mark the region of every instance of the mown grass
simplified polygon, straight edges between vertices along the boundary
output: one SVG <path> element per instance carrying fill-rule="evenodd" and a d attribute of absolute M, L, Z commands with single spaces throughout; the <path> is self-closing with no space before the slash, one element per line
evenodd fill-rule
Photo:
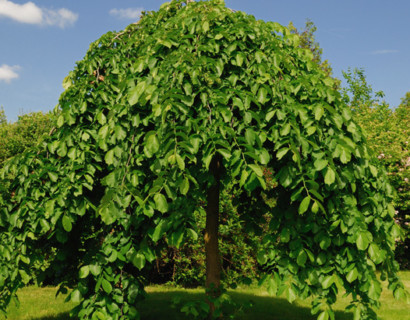
<path fill-rule="evenodd" d="M 254 306 L 243 314 L 238 314 L 236 319 L 241 320 L 312 320 L 316 318 L 310 314 L 309 301 L 296 301 L 292 304 L 281 298 L 271 298 L 263 288 L 244 287 L 229 292 L 233 300 L 240 304 L 251 300 Z M 27 287 L 18 292 L 21 303 L 21 308 L 11 307 L 8 314 L 10 320 L 64 320 L 69 319 L 69 310 L 75 305 L 71 303 L 64 303 L 65 296 L 55 298 L 56 288 L 48 287 L 44 288 L 32 287 Z M 172 302 L 176 297 L 183 301 L 198 301 L 204 298 L 203 289 L 181 289 L 163 286 L 151 286 L 146 289 L 148 293 L 148 298 L 138 306 L 142 320 L 170 320 L 191 319 L 172 307 Z M 384 288 L 381 299 L 382 306 L 377 313 L 384 320 L 410 320 L 410 305 L 404 301 L 396 301 L 388 290 Z M 353 320 L 352 314 L 344 311 L 349 302 L 347 298 L 338 300 L 335 306 L 337 320 Z M 410 271 L 400 273 L 407 289 L 410 290 Z"/>

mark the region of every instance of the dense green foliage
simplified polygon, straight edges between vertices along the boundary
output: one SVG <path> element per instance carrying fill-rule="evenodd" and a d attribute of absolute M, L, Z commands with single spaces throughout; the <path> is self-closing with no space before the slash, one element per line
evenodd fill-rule
<path fill-rule="evenodd" d="M 4 162 L 12 157 L 20 154 L 28 148 L 40 143 L 44 135 L 49 133 L 52 127 L 51 113 L 45 114 L 41 112 L 26 114 L 18 117 L 17 121 L 13 123 L 8 123 L 3 107 L 0 107 L 0 169 L 4 164 Z M 9 187 L 8 178 L 0 183 L 0 205 L 2 202 L 2 195 L 9 193 Z"/>
<path fill-rule="evenodd" d="M 52 128 L 51 114 L 49 113 L 45 114 L 40 112 L 31 113 L 19 116 L 17 121 L 13 123 L 8 123 L 2 108 L 0 111 L 0 167 L 3 165 L 4 161 L 16 155 L 21 154 L 24 150 L 37 144 L 40 142 L 44 134 L 48 134 Z"/>
<path fill-rule="evenodd" d="M 46 273 L 54 273 L 63 287 L 74 287 L 68 298 L 79 304 L 72 313 L 83 319 L 138 319 L 136 302 L 144 297 L 144 284 L 158 252 L 165 246 L 179 247 L 189 237 L 198 237 L 196 218 L 203 214 L 206 192 L 214 180 L 208 166 L 215 154 L 221 154 L 224 164 L 224 183 L 236 195 L 233 202 L 246 231 L 263 236 L 257 258 L 265 273 L 261 280 L 271 294 L 285 294 L 289 301 L 314 295 L 312 312 L 321 320 L 334 316 L 331 306 L 335 301 L 341 284 L 351 296 L 356 319 L 376 319 L 371 307 L 377 307 L 382 285 L 375 269 L 380 269 L 382 280 L 387 278 L 396 298 L 406 294 L 397 276 L 398 265 L 394 260 L 394 243 L 400 232 L 393 220 L 392 191 L 383 171 L 372 165 L 364 138 L 331 78 L 315 63 L 311 52 L 298 46 L 300 37 L 276 23 L 259 21 L 241 12 L 232 12 L 219 0 L 184 4 L 180 0 L 164 4 L 159 11 L 145 14 L 141 20 L 119 33 L 109 32 L 92 44 L 85 57 L 64 81 L 65 91 L 60 98 L 56 131 L 39 145 L 8 162 L 1 173 L 12 175 L 10 191 L 3 194 L 5 201 L 0 210 L 0 308 L 4 310 L 20 286 L 29 282 L 36 270 L 41 271 L 45 255 L 50 266 Z M 271 188 L 266 186 L 270 176 L 264 174 L 265 169 L 271 171 L 278 184 Z M 261 230 L 268 212 L 272 217 L 266 229 Z M 272 207 L 272 199 L 277 199 L 277 205 Z"/>
<path fill-rule="evenodd" d="M 373 151 L 375 164 L 382 166 L 386 168 L 389 181 L 396 191 L 394 199 L 394 206 L 396 210 L 395 217 L 396 222 L 405 230 L 405 236 L 401 239 L 396 239 L 399 241 L 396 252 L 396 258 L 400 263 L 402 268 L 410 268 L 410 241 L 409 237 L 410 207 L 410 189 L 409 185 L 410 173 L 410 153 L 409 149 L 410 133 L 410 108 L 409 99 L 410 93 L 407 93 L 402 102 L 397 108 L 393 110 L 384 101 L 380 101 L 383 96 L 383 92 L 378 92 L 374 93 L 372 87 L 368 85 L 363 70 L 356 69 L 352 71 L 348 70 L 344 75 L 348 85 L 344 90 L 344 100 L 351 106 L 355 120 L 365 132 L 369 147 Z"/>

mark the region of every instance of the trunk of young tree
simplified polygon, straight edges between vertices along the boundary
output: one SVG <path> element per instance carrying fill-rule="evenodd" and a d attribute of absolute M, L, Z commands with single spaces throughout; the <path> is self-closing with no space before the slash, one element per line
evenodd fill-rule
<path fill-rule="evenodd" d="M 206 260 L 206 286 L 210 310 L 209 319 L 211 319 L 215 310 L 215 306 L 212 300 L 220 295 L 220 286 L 221 264 L 219 251 L 218 238 L 219 216 L 219 205 L 220 183 L 220 177 L 222 169 L 222 160 L 219 155 L 215 155 L 210 165 L 210 170 L 215 179 L 214 185 L 209 188 L 207 196 L 206 219 L 206 226 L 204 238 L 205 242 Z"/>

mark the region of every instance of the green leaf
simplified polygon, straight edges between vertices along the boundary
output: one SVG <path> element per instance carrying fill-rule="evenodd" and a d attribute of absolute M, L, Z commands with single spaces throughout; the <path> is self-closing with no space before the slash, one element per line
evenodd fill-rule
<path fill-rule="evenodd" d="M 267 260 L 267 254 L 266 256 L 265 252 L 261 251 L 257 254 L 257 260 L 260 265 L 262 265 L 266 264 Z"/>
<path fill-rule="evenodd" d="M 241 174 L 240 182 L 240 186 L 243 186 L 246 182 L 249 175 L 249 172 L 245 170 L 243 170 Z"/>
<path fill-rule="evenodd" d="M 82 298 L 81 292 L 77 289 L 76 289 L 72 291 L 70 296 L 70 300 L 74 303 L 79 304 L 77 303 L 81 302 Z"/>
<path fill-rule="evenodd" d="M 206 20 L 205 20 L 202 25 L 202 29 L 204 32 L 205 33 L 209 31 L 209 26 L 210 28 L 209 22 Z"/>
<path fill-rule="evenodd" d="M 264 104 L 267 100 L 267 95 L 268 93 L 266 89 L 267 88 L 261 87 L 258 92 L 257 97 L 258 102 L 261 102 L 259 103 Z"/>
<path fill-rule="evenodd" d="M 101 273 L 101 266 L 94 264 L 90 265 L 89 264 L 89 269 L 92 275 L 97 276 Z"/>
<path fill-rule="evenodd" d="M 298 255 L 297 259 L 297 263 L 299 266 L 304 267 L 308 257 L 306 252 L 303 250 L 301 250 Z"/>
<path fill-rule="evenodd" d="M 323 290 L 324 289 L 328 289 L 334 282 L 334 276 L 332 275 L 333 276 L 328 276 L 321 282 Z"/>
<path fill-rule="evenodd" d="M 188 228 L 187 231 L 187 235 L 188 235 L 195 241 L 199 240 L 198 239 L 198 235 L 197 232 L 190 228 Z"/>
<path fill-rule="evenodd" d="M 281 129 L 280 132 L 281 136 L 285 136 L 289 134 L 291 129 L 291 127 L 290 123 L 286 123 Z"/>
<path fill-rule="evenodd" d="M 260 168 L 261 167 L 255 164 L 249 164 L 248 166 L 254 171 L 257 176 L 262 177 L 263 175 L 263 170 Z"/>
<path fill-rule="evenodd" d="M 260 154 L 259 156 L 260 160 L 260 162 L 262 165 L 266 165 L 268 164 L 270 160 L 270 156 L 269 152 L 265 149 L 263 149 Z"/>
<path fill-rule="evenodd" d="M 159 193 L 158 193 L 154 195 L 154 200 L 156 207 L 156 209 L 162 213 L 164 213 L 168 211 L 168 204 L 166 198 L 163 194 Z"/>
<path fill-rule="evenodd" d="M 60 115 L 57 120 L 57 127 L 59 128 L 63 126 L 65 121 L 64 116 L 62 115 Z"/>
<path fill-rule="evenodd" d="M 377 244 L 375 243 L 371 243 L 368 250 L 369 255 L 371 259 L 374 263 L 378 263 L 380 259 L 380 250 Z"/>
<path fill-rule="evenodd" d="M 297 295 L 292 285 L 289 285 L 286 290 L 286 296 L 287 300 L 291 303 L 296 300 L 297 296 Z"/>
<path fill-rule="evenodd" d="M 277 159 L 280 160 L 282 157 L 283 159 L 284 154 L 285 156 L 286 154 L 289 150 L 289 148 L 283 148 L 279 150 L 278 151 L 276 154 Z"/>
<path fill-rule="evenodd" d="M 249 129 L 246 129 L 245 134 L 245 138 L 248 144 L 252 146 L 253 146 L 255 142 L 256 136 L 255 132 L 251 129 L 247 128 Z"/>
<path fill-rule="evenodd" d="M 188 178 L 185 177 L 180 184 L 179 187 L 181 194 L 186 195 L 188 193 L 189 189 L 189 182 Z"/>
<path fill-rule="evenodd" d="M 130 88 L 127 95 L 129 104 L 132 106 L 138 103 L 139 100 L 141 96 L 145 90 L 147 85 L 145 81 L 142 81 L 138 83 L 137 86 Z"/>
<path fill-rule="evenodd" d="M 178 163 L 178 168 L 179 166 L 180 170 L 184 170 L 185 168 L 185 163 L 181 156 L 177 153 L 175 154 L 177 165 Z"/>
<path fill-rule="evenodd" d="M 110 294 L 112 291 L 112 286 L 110 282 L 103 278 L 102 281 L 101 285 L 102 285 L 103 290 L 108 294 Z"/>
<path fill-rule="evenodd" d="M 146 261 L 146 260 L 145 256 L 141 253 L 138 252 L 134 257 L 133 256 L 132 262 L 136 268 L 137 267 L 140 270 L 144 268 Z"/>
<path fill-rule="evenodd" d="M 366 250 L 369 244 L 369 240 L 367 234 L 364 232 L 360 232 L 357 237 L 356 242 L 357 248 L 360 250 Z"/>
<path fill-rule="evenodd" d="M 317 171 L 321 171 L 322 170 L 328 165 L 328 161 L 324 159 L 318 159 L 314 162 L 314 166 Z"/>
<path fill-rule="evenodd" d="M 351 283 L 357 279 L 358 277 L 358 272 L 356 268 L 353 268 L 346 276 L 346 280 L 350 283 Z"/>
<path fill-rule="evenodd" d="M 310 196 L 306 196 L 302 201 L 300 205 L 298 210 L 299 214 L 303 214 L 304 213 L 308 210 L 310 203 L 311 199 Z"/>
<path fill-rule="evenodd" d="M 72 226 L 71 219 L 66 215 L 64 215 L 62 219 L 62 223 L 63 227 L 66 232 L 70 232 L 72 230 Z"/>
<path fill-rule="evenodd" d="M 284 243 L 285 243 L 289 242 L 290 238 L 290 230 L 287 228 L 283 228 L 280 235 L 280 241 Z"/>
<path fill-rule="evenodd" d="M 144 151 L 149 158 L 159 150 L 159 141 L 155 132 L 151 131 L 152 132 L 147 133 L 145 140 L 145 144 Z"/>
<path fill-rule="evenodd" d="M 107 164 L 109 165 L 113 164 L 114 160 L 114 149 L 110 149 L 112 150 L 109 150 L 106 154 L 104 159 Z"/>
<path fill-rule="evenodd" d="M 28 284 L 30 280 L 30 277 L 25 270 L 20 269 L 19 272 L 19 273 L 21 277 L 21 279 L 24 284 Z"/>
<path fill-rule="evenodd" d="M 267 291 L 269 295 L 274 296 L 277 294 L 278 285 L 273 275 L 272 275 L 268 278 L 267 285 Z"/>
<path fill-rule="evenodd" d="M 315 120 L 319 121 L 322 117 L 324 114 L 324 108 L 321 106 L 316 106 L 314 111 L 315 119 Z"/>
<path fill-rule="evenodd" d="M 104 125 L 105 124 L 107 120 L 103 112 L 99 112 L 97 116 L 97 121 L 102 125 Z"/>
<path fill-rule="evenodd" d="M 232 155 L 231 154 L 228 150 L 224 149 L 218 149 L 217 152 L 221 154 L 226 160 L 229 160 Z"/>
<path fill-rule="evenodd" d="M 329 315 L 327 311 L 327 310 L 323 311 L 319 314 L 319 315 L 317 319 L 318 320 L 327 320 L 329 319 Z"/>
<path fill-rule="evenodd" d="M 369 165 L 369 170 L 370 168 L 371 174 L 375 177 L 377 177 L 378 173 L 378 171 L 376 167 L 372 165 Z"/>
<path fill-rule="evenodd" d="M 241 67 L 244 61 L 244 57 L 245 58 L 243 53 L 241 52 L 239 52 L 238 54 L 237 52 L 236 59 L 237 66 Z"/>
<path fill-rule="evenodd" d="M 184 230 L 183 228 L 179 228 L 177 231 L 172 233 L 169 238 L 169 244 L 174 247 L 179 248 L 183 240 L 184 234 Z"/>
<path fill-rule="evenodd" d="M 80 268 L 79 272 L 79 276 L 81 279 L 85 278 L 89 275 L 90 271 L 89 266 L 84 266 Z"/>
<path fill-rule="evenodd" d="M 332 168 L 328 167 L 325 175 L 325 183 L 328 185 L 330 185 L 334 183 L 335 179 L 335 173 Z"/>
<path fill-rule="evenodd" d="M 377 301 L 378 300 L 379 300 L 381 292 L 382 291 L 380 283 L 376 280 L 372 280 L 371 283 L 368 293 L 369 298 L 370 298 Z"/>
<path fill-rule="evenodd" d="M 66 76 L 63 80 L 63 81 L 62 85 L 64 90 L 66 90 L 72 85 L 72 81 L 70 75 Z"/>
<path fill-rule="evenodd" d="M 156 242 L 161 238 L 165 231 L 166 224 L 165 220 L 161 220 L 157 226 L 155 228 L 153 233 L 151 237 L 154 242 Z"/>
<path fill-rule="evenodd" d="M 49 171 L 48 174 L 49 177 L 52 182 L 56 182 L 58 179 L 58 175 L 56 173 Z"/>

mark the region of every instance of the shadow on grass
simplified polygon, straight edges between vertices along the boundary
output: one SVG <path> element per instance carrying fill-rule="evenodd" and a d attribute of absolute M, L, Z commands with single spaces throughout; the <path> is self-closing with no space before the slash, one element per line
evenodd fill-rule
<path fill-rule="evenodd" d="M 260 296 L 249 294 L 233 292 L 230 295 L 233 301 L 239 304 L 245 303 L 249 301 L 253 301 L 253 306 L 244 312 L 236 315 L 234 319 L 241 320 L 315 320 L 317 316 L 312 316 L 309 308 L 295 304 L 290 304 L 286 299 Z M 203 293 L 194 293 L 171 289 L 170 291 L 164 292 L 151 292 L 144 301 L 138 303 L 137 307 L 141 315 L 141 320 L 181 320 L 192 319 L 192 316 L 187 316 L 172 306 L 174 298 L 178 298 L 183 302 L 201 301 L 205 298 Z M 65 312 L 58 315 L 34 318 L 31 320 L 66 320 L 70 319 L 69 312 Z M 338 311 L 336 313 L 336 319 L 341 320 L 352 320 L 354 316 L 350 313 Z"/>
<path fill-rule="evenodd" d="M 33 317 L 32 316 L 31 320 L 73 320 L 75 319 L 71 318 L 70 319 L 69 312 L 62 312 L 57 315 L 51 316 Z"/>
<path fill-rule="evenodd" d="M 290 304 L 286 299 L 280 298 L 267 297 L 250 294 L 234 292 L 230 292 L 229 294 L 234 302 L 241 304 L 251 301 L 253 302 L 253 306 L 240 315 L 240 313 L 235 316 L 235 319 L 242 320 L 309 320 L 316 320 L 318 316 L 311 316 L 310 308 L 294 304 Z M 204 294 L 170 290 L 166 292 L 153 292 L 149 294 L 146 300 L 138 304 L 138 309 L 141 314 L 141 320 L 155 320 L 159 319 L 174 320 L 184 320 L 188 318 L 194 318 L 191 316 L 187 316 L 172 307 L 172 302 L 174 298 L 179 298 L 183 302 L 200 301 L 204 299 Z M 338 311 L 335 314 L 337 320 L 353 320 L 353 313 Z"/>

